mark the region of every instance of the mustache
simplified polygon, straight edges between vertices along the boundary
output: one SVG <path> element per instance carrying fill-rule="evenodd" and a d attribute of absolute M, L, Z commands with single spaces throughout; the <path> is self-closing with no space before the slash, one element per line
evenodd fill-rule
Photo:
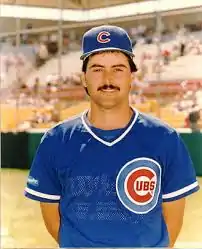
<path fill-rule="evenodd" d="M 117 86 L 115 86 L 111 84 L 106 84 L 104 85 L 99 87 L 98 90 L 98 91 L 101 90 L 105 90 L 109 89 L 114 90 L 119 90 L 121 89 Z"/>

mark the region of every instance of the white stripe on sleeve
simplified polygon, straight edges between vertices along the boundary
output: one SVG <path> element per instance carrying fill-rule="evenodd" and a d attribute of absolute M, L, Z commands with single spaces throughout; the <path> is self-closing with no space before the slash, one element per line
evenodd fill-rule
<path fill-rule="evenodd" d="M 30 194 L 35 196 L 40 197 L 47 199 L 54 200 L 60 200 L 60 196 L 58 195 L 53 195 L 42 193 L 31 189 L 27 187 L 26 186 L 25 191 Z"/>
<path fill-rule="evenodd" d="M 167 199 L 175 197 L 183 194 L 193 189 L 198 186 L 198 182 L 197 181 L 183 188 L 173 192 L 167 194 L 163 194 L 162 197 L 163 199 Z"/>

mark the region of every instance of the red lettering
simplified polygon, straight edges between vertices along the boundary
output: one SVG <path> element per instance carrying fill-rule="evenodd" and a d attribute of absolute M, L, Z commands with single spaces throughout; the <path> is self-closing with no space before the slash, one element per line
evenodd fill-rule
<path fill-rule="evenodd" d="M 144 191 L 148 191 L 149 190 L 149 186 L 150 182 L 146 181 L 148 182 L 144 182 L 144 186 L 143 189 Z"/>
<path fill-rule="evenodd" d="M 137 181 L 136 184 L 136 189 L 137 191 L 141 191 L 143 188 L 143 182 L 141 181 Z"/>
<path fill-rule="evenodd" d="M 150 191 L 153 191 L 155 187 L 155 183 L 156 182 L 152 181 L 150 183 Z"/>
<path fill-rule="evenodd" d="M 136 191 L 143 191 L 141 190 L 146 191 L 153 191 L 155 187 L 155 181 L 150 181 L 152 182 L 148 181 L 137 181 L 136 184 Z"/>

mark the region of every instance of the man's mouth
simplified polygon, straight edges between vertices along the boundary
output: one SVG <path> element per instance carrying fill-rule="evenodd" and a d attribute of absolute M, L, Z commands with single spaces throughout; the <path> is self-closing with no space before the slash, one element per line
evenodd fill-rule
<path fill-rule="evenodd" d="M 115 89 L 104 89 L 100 91 L 104 92 L 113 92 L 118 90 Z"/>

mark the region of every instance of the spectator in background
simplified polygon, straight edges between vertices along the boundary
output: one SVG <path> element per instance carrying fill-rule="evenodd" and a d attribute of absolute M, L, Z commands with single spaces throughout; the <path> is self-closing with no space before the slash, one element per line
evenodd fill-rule
<path fill-rule="evenodd" d="M 38 98 L 39 94 L 40 82 L 39 77 L 36 77 L 35 82 L 33 86 L 33 93 L 35 98 Z"/>
<path fill-rule="evenodd" d="M 9 73 L 9 71 L 12 66 L 13 62 L 12 58 L 13 56 L 9 54 L 10 55 L 5 56 L 4 60 L 5 72 L 8 73 Z"/>
<path fill-rule="evenodd" d="M 24 44 L 28 44 L 29 42 L 29 34 L 22 34 L 21 37 L 21 42 Z M 33 27 L 34 26 L 30 23 L 29 22 L 26 26 L 27 31 L 28 30 L 31 30 Z"/>
<path fill-rule="evenodd" d="M 171 54 L 169 50 L 166 49 L 162 51 L 162 56 L 164 61 L 164 65 L 168 65 L 170 62 L 170 56 Z"/>
<path fill-rule="evenodd" d="M 46 45 L 42 42 L 41 41 L 38 48 L 37 57 L 37 66 L 39 67 L 43 65 L 45 63 L 49 56 L 48 50 Z"/>
<path fill-rule="evenodd" d="M 190 112 L 188 116 L 189 125 L 193 133 L 194 132 L 200 132 L 199 119 L 200 121 L 200 109 L 198 107 L 194 107 Z"/>
<path fill-rule="evenodd" d="M 179 45 L 175 42 L 172 47 L 172 52 L 170 56 L 171 58 L 171 60 L 176 60 L 179 56 L 180 54 L 179 49 Z"/>
<path fill-rule="evenodd" d="M 52 89 L 52 85 L 49 81 L 46 85 L 45 91 L 44 94 L 44 100 L 47 102 L 49 102 L 51 98 Z"/>
<path fill-rule="evenodd" d="M 55 34 L 51 34 L 47 45 L 48 51 L 48 53 L 52 55 L 56 55 L 58 51 L 58 46 L 57 35 Z"/>
<path fill-rule="evenodd" d="M 65 33 L 63 36 L 63 54 L 67 54 L 67 53 L 69 49 L 69 38 L 68 33 Z"/>
<path fill-rule="evenodd" d="M 44 99 L 46 102 L 52 102 L 50 101 L 54 100 L 54 95 L 57 91 L 57 89 L 58 91 L 57 86 L 56 87 L 53 80 L 51 80 L 52 75 L 50 75 L 49 80 L 50 81 L 47 81 L 45 90 Z"/>
<path fill-rule="evenodd" d="M 177 37 L 178 42 L 179 40 L 180 48 L 180 56 L 184 56 L 187 43 L 187 37 L 186 39 L 187 31 L 184 27 L 181 27 L 178 32 Z"/>
<path fill-rule="evenodd" d="M 180 46 L 180 56 L 184 56 L 185 46 L 185 41 L 181 41 Z"/>
<path fill-rule="evenodd" d="M 30 90 L 27 84 L 26 83 L 22 83 L 20 86 L 20 92 L 25 95 L 29 96 L 30 94 Z"/>
<path fill-rule="evenodd" d="M 52 108 L 51 113 L 51 122 L 56 123 L 58 123 L 60 120 L 60 115 L 59 110 L 55 109 L 57 108 Z"/>

